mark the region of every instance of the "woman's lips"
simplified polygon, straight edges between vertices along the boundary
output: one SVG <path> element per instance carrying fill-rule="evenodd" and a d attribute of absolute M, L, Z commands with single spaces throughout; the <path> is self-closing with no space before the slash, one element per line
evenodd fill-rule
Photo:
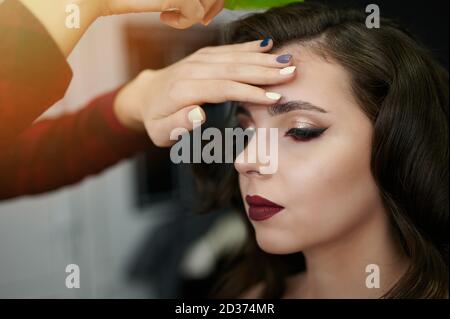
<path fill-rule="evenodd" d="M 252 196 L 248 195 L 244 198 L 249 206 L 249 218 L 255 221 L 260 221 L 265 220 L 271 217 L 277 213 L 284 209 L 284 207 L 277 204 L 263 197 L 256 195 Z"/>

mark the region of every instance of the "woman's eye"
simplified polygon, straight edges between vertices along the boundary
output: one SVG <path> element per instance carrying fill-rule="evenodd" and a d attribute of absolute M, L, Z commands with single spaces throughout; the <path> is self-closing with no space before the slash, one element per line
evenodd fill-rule
<path fill-rule="evenodd" d="M 244 130 L 248 128 L 248 125 L 241 123 L 243 122 L 238 122 L 235 126 L 234 128 L 239 128 Z"/>
<path fill-rule="evenodd" d="M 286 136 L 289 136 L 299 141 L 306 141 L 319 136 L 324 133 L 327 129 L 328 128 L 291 128 L 286 132 Z"/>
<path fill-rule="evenodd" d="M 236 124 L 235 128 L 240 128 L 244 130 L 245 130 L 252 127 L 251 122 L 251 121 L 245 118 L 238 118 L 237 121 L 237 126 Z"/>

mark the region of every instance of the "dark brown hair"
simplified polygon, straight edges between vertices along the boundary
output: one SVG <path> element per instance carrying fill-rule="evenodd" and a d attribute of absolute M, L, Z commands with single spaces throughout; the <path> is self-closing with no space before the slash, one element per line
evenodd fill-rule
<path fill-rule="evenodd" d="M 250 16 L 231 24 L 225 36 L 225 43 L 237 43 L 270 37 L 274 42 L 275 49 L 291 44 L 306 44 L 323 57 L 335 61 L 344 67 L 350 76 L 353 93 L 365 113 L 373 123 L 374 133 L 372 149 L 371 170 L 404 250 L 410 260 L 410 267 L 384 298 L 439 298 L 448 297 L 448 222 L 449 208 L 448 185 L 448 72 L 436 62 L 431 53 L 413 36 L 391 20 L 381 18 L 381 28 L 368 29 L 365 24 L 366 16 L 362 11 L 332 8 L 318 4 L 295 4 Z M 235 269 L 224 277 L 218 297 L 234 297 L 258 283 L 264 283 L 265 288 L 261 296 L 275 298 L 283 296 L 286 275 L 304 269 L 304 260 L 301 253 L 289 255 L 273 255 L 263 252 L 257 245 L 252 227 L 249 227 L 250 236 L 242 252 L 236 259 Z M 243 209 L 234 168 L 228 166 L 220 172 L 214 168 L 200 172 L 205 193 L 211 207 L 232 201 L 242 213 Z"/>

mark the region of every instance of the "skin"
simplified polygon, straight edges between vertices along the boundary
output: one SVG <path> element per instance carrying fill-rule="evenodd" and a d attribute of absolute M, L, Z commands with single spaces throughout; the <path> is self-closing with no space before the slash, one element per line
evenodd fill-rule
<path fill-rule="evenodd" d="M 326 127 L 327 131 L 319 138 L 306 142 L 296 141 L 281 134 L 279 144 L 279 167 L 277 173 L 261 176 L 258 165 L 247 163 L 235 164 L 240 176 L 240 185 L 243 196 L 259 194 L 285 207 L 284 211 L 263 222 L 253 222 L 259 244 L 265 251 L 278 254 L 302 251 L 307 259 L 307 272 L 289 279 L 287 297 L 319 298 L 324 297 L 379 297 L 400 276 L 407 264 L 396 244 L 376 186 L 370 174 L 370 151 L 372 126 L 350 94 L 348 77 L 343 69 L 332 63 L 327 63 L 305 50 L 300 50 L 297 59 L 301 75 L 291 82 L 295 74 L 280 76 L 279 70 L 289 65 L 275 63 L 275 55 L 265 54 L 272 46 L 261 48 L 256 40 L 252 43 L 204 49 L 174 65 L 159 71 L 146 70 L 120 92 L 114 104 L 114 110 L 119 121 L 126 126 L 138 130 L 145 130 L 157 146 L 169 146 L 174 143 L 169 140 L 170 132 L 175 127 L 193 128 L 187 114 L 204 103 L 218 103 L 230 100 L 247 103 L 255 127 L 278 127 L 286 130 L 303 121 L 317 127 Z M 98 17 L 133 12 L 162 12 L 161 21 L 176 28 L 186 28 L 198 22 L 206 24 L 223 9 L 223 0 L 153 0 L 20 0 L 42 22 L 67 57 L 83 34 Z M 264 94 L 268 91 L 280 93 L 285 101 L 299 99 L 318 105 L 327 110 L 327 114 L 314 114 L 310 111 L 297 111 L 274 117 L 268 115 L 266 107 L 274 102 Z M 369 290 L 365 288 L 365 264 L 376 263 L 381 267 L 381 290 Z M 63 28 L 67 15 L 66 4 L 79 4 L 82 16 L 80 29 Z M 199 108 L 203 121 L 206 114 Z"/>
<path fill-rule="evenodd" d="M 189 117 L 190 112 L 197 108 L 202 117 L 201 122 L 206 121 L 205 114 L 200 105 L 207 103 L 219 103 L 229 101 L 235 101 L 255 103 L 262 105 L 270 105 L 276 101 L 266 96 L 267 90 L 258 86 L 286 83 L 295 77 L 295 71 L 290 74 L 280 74 L 281 70 L 289 67 L 291 63 L 277 63 L 278 54 L 271 54 L 267 53 L 273 45 L 272 41 L 265 47 L 260 46 L 261 40 L 246 43 L 214 47 L 205 47 L 175 64 L 160 70 L 145 70 L 139 76 L 120 91 L 115 101 L 114 109 L 119 120 L 122 124 L 136 130 L 146 131 L 155 145 L 162 147 L 169 147 L 177 142 L 170 139 L 170 133 L 176 128 L 184 128 L 192 131 L 193 123 Z"/>
<path fill-rule="evenodd" d="M 262 48 L 260 40 L 244 44 L 204 48 L 175 64 L 160 70 L 144 70 L 121 90 L 115 99 L 113 109 L 117 118 L 124 126 L 137 131 L 146 131 L 155 145 L 163 147 L 169 147 L 176 142 L 170 140 L 170 133 L 175 128 L 193 129 L 192 119 L 189 115 L 191 111 L 196 111 L 196 117 L 201 123 L 206 120 L 204 112 L 199 105 L 206 103 L 218 103 L 230 100 L 263 104 L 273 103 L 273 99 L 267 98 L 265 90 L 254 85 L 269 85 L 289 81 L 294 74 L 284 75 L 279 73 L 281 69 L 288 67 L 291 63 L 280 63 L 276 61 L 277 55 L 267 53 L 274 45 L 271 41 Z M 20 0 L 42 23 L 67 57 L 85 31 L 98 17 L 135 12 L 161 12 L 161 21 L 175 28 L 183 29 L 201 21 L 206 26 L 223 8 L 225 0 L 44 0 Z M 80 9 L 81 25 L 79 29 L 69 29 L 65 27 L 66 6 L 70 4 L 77 4 Z"/>
<path fill-rule="evenodd" d="M 209 24 L 214 17 L 223 9 L 224 4 L 224 0 L 192 0 L 188 1 L 182 0 L 20 0 L 41 22 L 46 28 L 60 48 L 64 55 L 68 56 L 91 24 L 99 17 L 120 14 L 146 12 L 161 12 L 160 18 L 161 22 L 178 29 L 185 29 L 197 23 Z M 68 15 L 65 8 L 71 4 L 77 4 L 80 10 L 80 28 L 76 28 L 70 29 L 65 27 L 65 22 Z"/>
<path fill-rule="evenodd" d="M 391 227 L 377 187 L 370 171 L 371 142 L 373 131 L 371 123 L 363 112 L 351 93 L 349 76 L 341 66 L 331 61 L 326 61 L 308 49 L 300 46 L 289 46 L 280 51 L 295 52 L 295 64 L 298 70 L 296 78 L 287 83 L 266 88 L 283 94 L 282 102 L 298 100 L 308 101 L 328 112 L 324 113 L 309 110 L 296 110 L 274 116 L 268 115 L 267 106 L 249 103 L 244 106 L 251 115 L 238 115 L 242 127 L 279 127 L 278 154 L 278 170 L 273 174 L 260 174 L 260 163 L 249 163 L 246 159 L 248 147 L 236 158 L 235 166 L 239 174 L 239 184 L 247 212 L 249 208 L 245 200 L 245 195 L 260 195 L 284 207 L 281 212 L 264 221 L 251 221 L 256 233 L 257 244 L 266 252 L 276 254 L 305 253 L 307 271 L 288 279 L 285 298 L 378 298 L 385 293 L 406 269 L 408 263 L 399 247 Z M 296 127 L 328 128 L 322 135 L 307 141 L 298 140 L 284 135 L 287 130 Z M 381 287 L 377 289 L 366 289 L 365 282 L 367 275 L 364 268 L 369 264 L 377 264 L 380 268 Z M 262 283 L 246 292 L 243 297 L 257 297 L 263 287 Z M 257 142 L 254 137 L 249 143 Z"/>

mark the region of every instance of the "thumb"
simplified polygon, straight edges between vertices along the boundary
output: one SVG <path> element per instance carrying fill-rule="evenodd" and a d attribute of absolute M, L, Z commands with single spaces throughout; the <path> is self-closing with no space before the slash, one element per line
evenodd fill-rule
<path fill-rule="evenodd" d="M 108 8 L 107 9 L 109 15 L 114 14 L 147 12 L 166 12 L 164 11 L 173 12 L 176 8 L 178 14 L 190 20 L 197 20 L 194 22 L 197 22 L 203 18 L 205 14 L 205 11 L 199 0 L 128 0 L 105 0 L 105 4 Z"/>
<path fill-rule="evenodd" d="M 107 5 L 108 7 L 108 11 L 107 15 L 118 14 L 130 13 L 151 12 L 159 12 L 163 11 L 166 0 L 110 0 L 106 0 Z"/>
<path fill-rule="evenodd" d="M 179 12 L 175 11 L 171 12 L 172 11 L 165 11 L 160 14 L 160 21 L 165 24 L 173 28 L 178 29 L 186 29 L 197 23 L 197 21 L 193 21 L 181 15 Z"/>
<path fill-rule="evenodd" d="M 193 106 L 186 107 L 164 118 L 153 121 L 148 124 L 147 130 L 151 139 L 156 146 L 163 147 L 169 147 L 177 143 L 177 139 L 179 134 L 186 130 L 191 131 L 196 127 L 204 123 L 206 119 L 205 111 L 199 106 L 195 105 Z"/>
<path fill-rule="evenodd" d="M 189 27 L 203 20 L 206 13 L 203 6 L 199 0 L 193 0 L 189 1 L 183 0 L 169 0 L 165 5 L 163 11 L 160 16 L 160 21 L 172 27 L 179 29 L 184 29 Z"/>

